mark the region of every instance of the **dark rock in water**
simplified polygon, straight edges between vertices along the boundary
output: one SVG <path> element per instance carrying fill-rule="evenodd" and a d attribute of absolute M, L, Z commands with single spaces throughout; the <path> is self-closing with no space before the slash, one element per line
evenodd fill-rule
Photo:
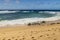
<path fill-rule="evenodd" d="M 32 25 L 30 24 L 32 23 L 28 23 L 28 26 Z"/>
<path fill-rule="evenodd" d="M 41 24 L 37 22 L 33 22 L 32 25 L 39 25 Z"/>
<path fill-rule="evenodd" d="M 44 21 L 40 22 L 43 23 L 47 23 Z"/>
<path fill-rule="evenodd" d="M 40 23 L 35 23 L 38 25 L 40 25 Z"/>
<path fill-rule="evenodd" d="M 36 25 L 35 21 L 34 23 L 33 21 L 32 25 Z"/>
<path fill-rule="evenodd" d="M 59 24 L 60 24 L 60 23 L 56 23 Z"/>
<path fill-rule="evenodd" d="M 40 23 L 36 22 L 31 22 L 33 23 L 28 23 L 28 26 L 33 25 L 40 25 Z"/>
<path fill-rule="evenodd" d="M 51 23 L 51 25 L 52 25 L 56 23 Z"/>

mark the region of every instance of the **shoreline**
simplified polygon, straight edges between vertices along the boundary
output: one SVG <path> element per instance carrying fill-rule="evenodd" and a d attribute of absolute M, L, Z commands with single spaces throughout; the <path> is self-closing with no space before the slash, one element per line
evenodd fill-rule
<path fill-rule="evenodd" d="M 51 25 L 56 24 L 60 24 L 60 18 L 59 20 L 51 21 L 41 21 L 33 22 L 26 24 L 9 24 L 7 23 L 6 25 L 2 24 L 4 25 L 0 25 L 0 27 L 6 27 L 17 26 L 28 26 L 39 25 Z"/>

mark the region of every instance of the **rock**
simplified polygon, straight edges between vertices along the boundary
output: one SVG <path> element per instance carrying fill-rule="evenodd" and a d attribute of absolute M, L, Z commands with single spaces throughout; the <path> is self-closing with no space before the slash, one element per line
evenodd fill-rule
<path fill-rule="evenodd" d="M 43 23 L 47 23 L 44 21 L 40 22 Z"/>
<path fill-rule="evenodd" d="M 32 25 L 30 24 L 32 23 L 28 23 L 28 26 Z"/>

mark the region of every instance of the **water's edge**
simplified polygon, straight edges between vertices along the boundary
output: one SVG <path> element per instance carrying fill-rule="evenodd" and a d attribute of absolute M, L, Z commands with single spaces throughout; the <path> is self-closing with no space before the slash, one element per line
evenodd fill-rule
<path fill-rule="evenodd" d="M 35 22 L 39 22 L 38 21 L 40 22 L 43 21 L 52 21 L 59 20 L 60 18 L 60 12 L 52 11 L 0 11 L 0 26 L 11 25 L 20 24 L 21 25 L 25 25 L 29 23 Z"/>

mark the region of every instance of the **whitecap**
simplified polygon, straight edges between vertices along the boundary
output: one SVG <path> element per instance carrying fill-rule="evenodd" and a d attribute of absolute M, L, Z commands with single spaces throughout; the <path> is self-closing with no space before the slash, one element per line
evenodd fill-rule
<path fill-rule="evenodd" d="M 14 13 L 19 11 L 0 11 L 0 14 L 9 13 Z"/>

